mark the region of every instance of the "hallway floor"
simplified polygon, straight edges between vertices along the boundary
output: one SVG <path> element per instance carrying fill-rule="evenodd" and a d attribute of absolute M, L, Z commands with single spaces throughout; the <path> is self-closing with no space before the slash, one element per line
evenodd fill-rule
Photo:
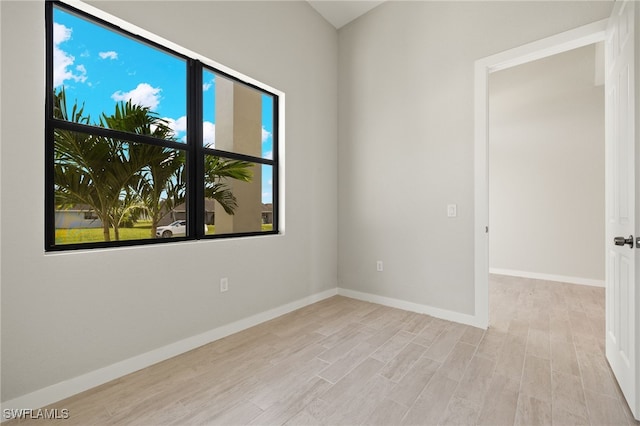
<path fill-rule="evenodd" d="M 605 314 L 605 289 L 538 280 L 492 275 L 490 281 L 490 329 L 486 332 L 481 345 L 501 347 L 491 353 L 496 362 L 494 380 L 502 375 L 505 384 L 499 397 L 489 404 L 485 401 L 485 408 L 499 411 L 502 404 L 507 412 L 516 403 L 516 424 L 586 424 L 597 425 L 604 424 L 619 425 L 635 423 L 604 356 Z"/>

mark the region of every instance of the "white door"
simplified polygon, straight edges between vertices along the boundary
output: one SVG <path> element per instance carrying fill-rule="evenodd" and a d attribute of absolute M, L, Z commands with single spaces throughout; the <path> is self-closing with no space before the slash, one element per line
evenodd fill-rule
<path fill-rule="evenodd" d="M 635 224 L 636 205 L 635 192 L 635 154 L 634 37 L 634 1 L 616 1 L 607 31 L 606 46 L 606 79 L 605 83 L 606 105 L 606 205 L 607 212 L 606 241 L 607 262 L 606 269 L 606 357 L 636 418 L 640 418 L 640 394 L 638 372 L 638 349 L 640 325 L 636 322 L 637 309 L 636 302 L 638 296 L 636 286 L 636 257 L 640 258 L 640 249 L 635 248 L 636 229 Z"/>

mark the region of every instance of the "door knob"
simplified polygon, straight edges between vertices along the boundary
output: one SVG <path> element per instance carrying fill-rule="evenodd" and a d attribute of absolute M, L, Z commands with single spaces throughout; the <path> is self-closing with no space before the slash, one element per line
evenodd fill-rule
<path fill-rule="evenodd" d="M 615 237 L 614 240 L 615 245 L 619 246 L 623 246 L 626 244 L 628 244 L 630 248 L 633 248 L 634 244 L 634 240 L 632 235 L 631 234 L 628 238 L 622 237 Z"/>

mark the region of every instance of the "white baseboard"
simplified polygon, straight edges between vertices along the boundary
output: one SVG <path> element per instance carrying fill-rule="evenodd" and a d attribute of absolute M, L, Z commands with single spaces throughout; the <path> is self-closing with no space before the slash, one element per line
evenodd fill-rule
<path fill-rule="evenodd" d="M 437 318 L 460 323 L 480 328 L 485 328 L 480 320 L 475 316 L 425 305 L 388 297 L 341 288 L 338 288 L 338 294 L 348 297 L 404 310 L 430 315 Z"/>
<path fill-rule="evenodd" d="M 511 276 L 535 279 L 568 283 L 582 285 L 600 287 L 605 287 L 605 281 L 585 278 L 567 276 L 521 271 L 496 268 L 490 268 L 489 271 L 492 274 Z"/>
<path fill-rule="evenodd" d="M 189 351 L 227 336 L 241 331 L 290 312 L 338 294 L 337 289 L 333 288 L 298 300 L 208 331 L 142 354 L 76 377 L 1 403 L 1 412 L 4 413 L 6 409 L 35 409 L 43 407 L 136 371 Z M 1 421 L 9 420 L 3 414 Z"/>

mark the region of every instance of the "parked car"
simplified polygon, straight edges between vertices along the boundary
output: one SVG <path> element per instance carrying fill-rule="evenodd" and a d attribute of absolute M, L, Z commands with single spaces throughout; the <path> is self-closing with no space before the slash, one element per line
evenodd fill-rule
<path fill-rule="evenodd" d="M 156 237 L 169 238 L 176 236 L 186 236 L 186 220 L 177 220 L 166 226 L 157 227 L 156 233 Z M 206 234 L 208 229 L 206 223 L 204 226 L 204 233 Z"/>
<path fill-rule="evenodd" d="M 175 236 L 186 236 L 186 220 L 178 220 L 180 221 L 175 221 L 168 225 L 164 226 L 157 227 L 156 233 L 156 237 L 169 238 Z"/>

